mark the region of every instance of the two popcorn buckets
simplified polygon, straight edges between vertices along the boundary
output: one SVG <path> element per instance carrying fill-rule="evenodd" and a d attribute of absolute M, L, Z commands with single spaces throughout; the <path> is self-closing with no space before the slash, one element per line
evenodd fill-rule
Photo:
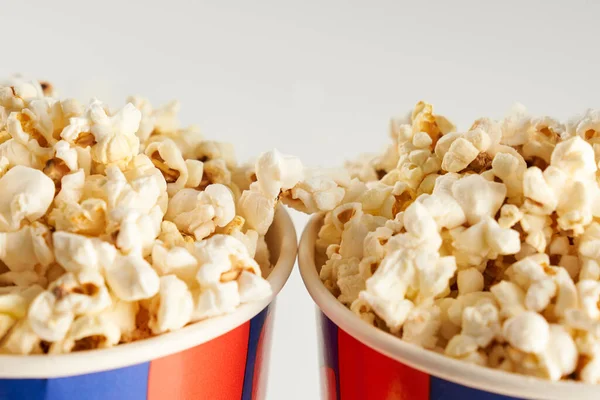
<path fill-rule="evenodd" d="M 327 400 L 352 400 L 369 399 L 402 400 L 455 400 L 474 399 L 497 400 L 526 399 L 600 399 L 600 387 L 567 381 L 554 382 L 486 368 L 450 358 L 405 342 L 364 322 L 335 298 L 321 282 L 315 261 L 315 242 L 323 220 L 322 216 L 314 215 L 306 227 L 300 241 L 299 254 L 300 271 L 307 289 L 317 306 L 317 314 L 320 349 L 321 398 Z"/>
<path fill-rule="evenodd" d="M 267 278 L 273 290 L 273 297 L 262 301 L 242 305 L 234 313 L 194 323 L 173 332 L 107 349 L 84 351 L 61 355 L 0 355 L 0 399 L 89 400 L 182 400 L 186 399 L 245 400 L 264 399 L 265 391 L 275 298 L 288 279 L 296 260 L 297 240 L 293 224 L 286 211 L 279 207 L 273 224 L 266 237 L 274 266 Z"/>
<path fill-rule="evenodd" d="M 62 355 L 19 356 L 13 355 L 0 355 L 0 399 L 40 399 L 49 400 L 82 399 L 96 400 L 228 399 L 253 400 L 264 399 L 275 301 L 274 297 L 260 302 L 244 305 L 231 314 L 195 323 L 177 331 L 108 349 L 85 351 Z M 449 358 L 404 342 L 367 324 L 336 300 L 321 282 L 315 264 L 315 242 L 322 220 L 322 216 L 313 216 L 302 237 L 299 253 L 300 272 L 308 290 L 318 307 L 318 320 L 320 340 L 320 366 L 323 400 L 348 400 L 371 399 L 433 400 L 474 399 L 501 400 L 525 398 L 540 399 L 600 399 L 600 388 L 572 382 L 552 382 L 488 369 Z M 276 296 L 288 279 L 295 261 L 297 244 L 294 226 L 288 214 L 280 206 L 267 237 L 274 267 L 267 278 Z"/>

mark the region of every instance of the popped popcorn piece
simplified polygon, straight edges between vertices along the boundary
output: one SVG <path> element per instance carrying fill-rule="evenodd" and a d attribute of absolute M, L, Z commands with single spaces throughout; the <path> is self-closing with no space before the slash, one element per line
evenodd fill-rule
<path fill-rule="evenodd" d="M 338 299 L 340 302 L 350 304 L 358 298 L 360 292 L 365 289 L 365 280 L 360 273 L 359 264 L 359 259 L 354 257 L 346 260 L 342 260 L 337 266 L 336 276 L 338 281 L 336 282 L 340 292 Z"/>
<path fill-rule="evenodd" d="M 501 312 L 504 317 L 512 317 L 517 315 L 524 311 L 525 311 L 525 293 L 519 286 L 512 282 L 508 281 L 502 281 L 490 288 L 490 292 L 494 295 L 495 299 L 501 306 Z"/>
<path fill-rule="evenodd" d="M 510 345 L 522 351 L 529 353 L 541 353 L 546 347 L 550 339 L 550 328 L 546 320 L 540 314 L 530 311 L 525 311 L 505 321 L 503 325 L 503 334 Z"/>
<path fill-rule="evenodd" d="M 156 272 L 148 262 L 136 253 L 125 256 L 118 255 L 110 265 L 105 266 L 105 275 L 107 283 L 110 288 L 119 299 L 126 301 L 134 301 L 151 298 L 159 291 L 160 280 Z"/>
<path fill-rule="evenodd" d="M 0 293 L 0 315 L 6 316 L 16 320 L 26 316 L 30 304 L 44 289 L 40 286 L 36 284 L 33 284 L 26 288 L 20 287 L 3 287 Z"/>
<path fill-rule="evenodd" d="M 28 320 L 26 319 L 21 319 L 13 325 L 13 326 L 4 337 L 0 345 L 0 353 L 9 354 L 19 354 L 23 355 L 30 354 L 39 354 L 43 352 L 40 346 L 42 340 L 33 330 Z"/>
<path fill-rule="evenodd" d="M 473 338 L 467 335 L 458 334 L 451 339 L 445 349 L 445 354 L 450 357 L 460 359 L 467 362 L 484 366 L 487 364 L 487 358 L 485 354 L 480 351 L 477 351 L 478 347 L 477 344 Z"/>
<path fill-rule="evenodd" d="M 239 199 L 237 207 L 240 211 L 241 216 L 243 217 L 250 228 L 256 231 L 261 235 L 264 235 L 267 231 L 274 218 L 275 210 L 277 203 L 276 199 L 264 194 L 260 188 L 257 182 L 251 184 L 249 190 L 244 191 Z"/>
<path fill-rule="evenodd" d="M 170 221 L 174 222 L 180 230 L 195 236 L 196 240 L 201 240 L 215 231 L 216 227 L 225 227 L 235 216 L 235 205 L 233 197 L 230 190 L 222 184 L 211 184 L 204 191 L 200 192 L 193 189 L 181 189 L 171 200 L 165 218 Z"/>
<path fill-rule="evenodd" d="M 470 175 L 456 181 L 452 186 L 452 192 L 453 196 L 462 208 L 469 224 L 475 224 L 485 217 L 494 217 L 500 208 L 506 196 L 506 187 L 502 184 L 488 181 L 478 175 Z"/>
<path fill-rule="evenodd" d="M 114 246 L 96 238 L 89 238 L 85 236 L 61 231 L 57 231 L 52 234 L 52 238 L 56 260 L 66 271 L 76 273 L 85 269 L 92 269 L 98 271 L 102 271 L 110 266 L 114 263 L 117 256 L 117 251 Z"/>
<path fill-rule="evenodd" d="M 207 286 L 192 293 L 194 297 L 194 309 L 192 315 L 192 320 L 196 321 L 228 313 L 233 312 L 237 306 L 241 303 L 239 291 L 239 286 L 237 281 L 229 281 L 224 283 Z"/>
<path fill-rule="evenodd" d="M 344 188 L 339 186 L 334 179 L 323 175 L 311 176 L 310 175 L 289 190 L 282 193 L 281 198 L 282 202 L 306 213 L 312 213 L 320 211 L 329 211 L 335 208 L 343 200 L 346 193 Z"/>
<path fill-rule="evenodd" d="M 141 119 L 141 113 L 132 104 L 128 104 L 117 113 L 113 115 L 107 112 L 104 104 L 97 100 L 93 100 L 86 109 L 83 116 L 71 118 L 68 125 L 61 132 L 60 137 L 70 143 L 83 147 L 91 147 L 92 158 L 95 162 L 105 164 L 129 162 L 139 151 L 139 139 L 136 135 Z"/>
<path fill-rule="evenodd" d="M 90 313 L 98 313 L 111 305 L 111 299 L 102 277 L 96 270 L 80 271 L 77 275 L 70 273 L 64 275 L 49 286 L 48 290 L 41 293 L 32 301 L 28 311 L 28 319 L 32 329 L 41 339 L 51 342 L 62 340 L 70 329 L 75 316 Z"/>
<path fill-rule="evenodd" d="M 240 303 L 246 303 L 254 301 L 257 301 L 268 298 L 272 295 L 272 290 L 268 281 L 256 274 L 243 270 L 237 281 L 240 298 Z"/>
<path fill-rule="evenodd" d="M 169 139 L 162 140 L 164 141 L 150 143 L 145 150 L 145 154 L 151 159 L 154 164 L 162 173 L 167 184 L 169 195 L 172 196 L 186 186 L 189 178 L 187 164 L 183 157 L 182 153 L 173 141 Z M 202 175 L 199 176 L 201 181 Z"/>
<path fill-rule="evenodd" d="M 52 180 L 39 171 L 28 167 L 20 166 L 15 166 L 8 171 L 0 180 L 0 185 L 3 191 L 0 203 L 0 232 L 17 231 L 25 220 L 32 222 L 38 219 L 44 215 L 52 202 L 54 195 L 54 184 Z"/>
<path fill-rule="evenodd" d="M 440 257 L 432 252 L 419 255 L 412 249 L 400 249 L 389 254 L 381 263 L 374 274 L 366 282 L 366 289 L 360 293 L 359 297 L 370 305 L 375 313 L 383 319 L 392 332 L 398 332 L 414 305 L 431 299 L 443 292 L 456 269 L 453 257 Z M 405 298 L 409 290 L 413 293 L 411 297 L 415 302 Z M 388 301 L 391 297 L 394 301 Z"/>
<path fill-rule="evenodd" d="M 195 243 L 195 256 L 199 263 L 199 269 L 196 278 L 200 285 L 211 285 L 220 282 L 225 282 L 236 280 L 244 270 L 260 275 L 260 269 L 255 260 L 251 258 L 244 244 L 238 240 L 228 235 L 213 235 L 212 237 L 201 242 Z"/>
<path fill-rule="evenodd" d="M 68 333 L 64 339 L 53 343 L 49 350 L 49 354 L 54 354 L 67 353 L 73 351 L 79 351 L 112 347 L 118 344 L 121 337 L 121 333 L 119 327 L 111 320 L 103 314 L 95 315 L 84 315 L 74 320 Z"/>
<path fill-rule="evenodd" d="M 48 266 L 54 261 L 54 255 L 50 243 L 50 230 L 44 225 L 35 221 L 32 225 L 27 225 L 15 232 L 0 233 L 0 259 L 9 270 L 13 272 L 24 272 L 37 270 L 35 272 L 43 274 Z"/>
<path fill-rule="evenodd" d="M 549 340 L 545 351 L 540 354 L 539 358 L 546 371 L 547 379 L 554 380 L 559 380 L 563 377 L 569 375 L 575 371 L 579 356 L 577 348 L 573 339 L 567 330 L 562 325 L 551 324 Z"/>
<path fill-rule="evenodd" d="M 427 308 L 419 307 L 412 310 L 408 316 L 403 326 L 402 340 L 430 349 L 435 347 L 438 339 L 437 336 L 441 325 L 440 312 L 439 308 L 435 306 L 432 306 Z"/>
<path fill-rule="evenodd" d="M 459 293 L 461 295 L 469 293 L 482 291 L 484 287 L 484 278 L 482 273 L 474 267 L 468 269 L 459 271 L 458 273 L 457 282 Z"/>
<path fill-rule="evenodd" d="M 136 211 L 132 211 L 119 220 L 119 230 L 113 234 L 116 238 L 115 243 L 116 247 L 123 253 L 128 254 L 134 252 L 140 253 L 145 256 L 150 255 L 153 243 L 160 231 L 160 227 L 163 214 L 161 207 L 157 205 L 151 210 L 149 214 L 143 214 Z"/>
<path fill-rule="evenodd" d="M 452 143 L 447 151 L 444 155 L 441 168 L 449 172 L 459 172 L 466 168 L 479 154 L 479 149 L 474 146 L 471 142 L 463 138 L 456 138 Z"/>
<path fill-rule="evenodd" d="M 523 217 L 523 213 L 519 209 L 518 207 L 512 204 L 504 204 L 500 210 L 500 218 L 498 219 L 498 223 L 501 228 L 510 228 L 517 224 Z"/>
<path fill-rule="evenodd" d="M 480 301 L 475 306 L 467 307 L 463 310 L 462 319 L 462 335 L 466 335 L 473 338 L 478 347 L 483 348 L 487 347 L 495 338 L 501 337 L 501 327 L 498 309 L 494 304 L 486 301 Z"/>
<path fill-rule="evenodd" d="M 157 296 L 152 299 L 150 306 L 151 320 L 150 318 L 149 326 L 155 334 L 163 333 L 170 330 L 176 330 L 186 325 L 191 319 L 194 304 L 192 296 L 186 283 L 173 275 L 168 275 L 160 277 L 160 287 Z"/>
<path fill-rule="evenodd" d="M 198 261 L 187 248 L 183 247 L 175 246 L 167 248 L 167 244 L 157 240 L 153 246 L 151 255 L 153 268 L 162 276 L 172 274 L 184 281 L 190 286 L 194 285 L 195 278 L 198 268 Z"/>
<path fill-rule="evenodd" d="M 263 193 L 274 198 L 278 197 L 282 190 L 285 191 L 293 188 L 303 177 L 303 165 L 297 157 L 282 155 L 276 149 L 261 155 L 256 162 L 255 171 L 259 187 Z"/>

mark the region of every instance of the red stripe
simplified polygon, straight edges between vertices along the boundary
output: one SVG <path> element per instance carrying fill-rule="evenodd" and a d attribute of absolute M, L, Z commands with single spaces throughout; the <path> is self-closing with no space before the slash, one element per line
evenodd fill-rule
<path fill-rule="evenodd" d="M 198 399 L 225 400 L 240 399 L 242 395 L 250 322 L 246 323 L 237 328 L 210 341 L 185 351 L 155 360 L 150 363 L 150 368 L 148 384 L 148 400 L 194 400 Z"/>
<path fill-rule="evenodd" d="M 378 399 L 393 400 L 429 400 L 429 375 L 402 364 L 374 350 L 358 341 L 339 328 L 338 333 L 339 367 L 340 389 L 341 399 L 346 400 Z"/>

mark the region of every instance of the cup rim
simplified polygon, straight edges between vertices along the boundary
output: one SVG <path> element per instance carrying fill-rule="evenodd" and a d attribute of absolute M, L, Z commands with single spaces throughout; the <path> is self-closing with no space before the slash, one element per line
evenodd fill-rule
<path fill-rule="evenodd" d="M 323 222 L 324 214 L 317 214 L 312 217 L 304 229 L 299 246 L 299 269 L 306 288 L 320 310 L 340 328 L 360 342 L 393 359 L 416 369 L 440 378 L 484 391 L 510 396 L 543 399 L 573 398 L 582 399 L 595 399 L 600 397 L 600 385 L 595 385 L 566 381 L 551 381 L 482 367 L 448 357 L 406 342 L 365 322 L 336 299 L 321 282 L 315 263 L 315 244 L 319 230 Z"/>
<path fill-rule="evenodd" d="M 21 378 L 53 378 L 86 374 L 131 366 L 176 353 L 209 341 L 238 327 L 255 316 L 271 303 L 286 283 L 291 273 L 296 259 L 297 249 L 297 239 L 295 227 L 287 211 L 279 204 L 271 229 L 275 229 L 281 238 L 279 257 L 267 279 L 271 285 L 273 293 L 270 297 L 257 302 L 240 305 L 233 313 L 196 322 L 176 331 L 106 349 L 101 349 L 54 355 L 0 355 L 0 379 Z"/>

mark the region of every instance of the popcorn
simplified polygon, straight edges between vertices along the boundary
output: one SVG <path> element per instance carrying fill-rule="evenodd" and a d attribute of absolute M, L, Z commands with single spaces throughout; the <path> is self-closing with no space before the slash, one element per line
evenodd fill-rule
<path fill-rule="evenodd" d="M 457 283 L 459 292 L 459 296 L 467 293 L 478 292 L 482 291 L 484 287 L 484 279 L 482 273 L 475 268 L 472 267 L 458 272 Z"/>
<path fill-rule="evenodd" d="M 191 294 L 186 283 L 173 275 L 168 275 L 160 278 L 160 288 L 157 297 L 153 298 L 151 302 L 150 309 L 151 317 L 149 325 L 153 333 L 158 334 L 171 330 L 175 330 L 184 326 L 190 321 L 194 304 Z"/>
<path fill-rule="evenodd" d="M 251 184 L 249 190 L 244 191 L 238 202 L 238 207 L 242 216 L 250 228 L 258 232 L 259 234 L 264 235 L 274 218 L 275 213 L 275 209 L 277 202 L 275 198 L 272 198 L 264 194 L 260 189 L 259 185 L 256 182 Z"/>
<path fill-rule="evenodd" d="M 486 301 L 480 301 L 474 306 L 464 308 L 462 316 L 462 334 L 467 335 L 473 338 L 478 347 L 483 348 L 487 347 L 494 339 L 501 336 L 501 328 L 499 314 L 498 310 L 494 304 Z"/>
<path fill-rule="evenodd" d="M 289 190 L 283 193 L 281 197 L 283 203 L 308 213 L 323 211 L 329 211 L 335 208 L 344 199 L 346 192 L 344 188 L 339 186 L 333 178 L 326 176 L 309 176 Z"/>
<path fill-rule="evenodd" d="M 522 156 L 518 154 L 499 152 L 494 157 L 492 161 L 492 172 L 497 177 L 505 184 L 507 191 L 507 196 L 511 198 L 515 198 L 519 199 L 523 192 L 522 182 L 524 173 L 527 167 L 525 161 Z"/>
<path fill-rule="evenodd" d="M 117 251 L 114 246 L 101 240 L 67 232 L 61 231 L 56 231 L 52 236 L 56 260 L 66 271 L 76 273 L 86 269 L 91 269 L 101 271 L 109 267 L 114 263 L 117 256 Z"/>
<path fill-rule="evenodd" d="M 435 347 L 437 342 L 437 333 L 441 325 L 440 314 L 440 309 L 433 305 L 432 307 L 426 308 L 419 307 L 412 310 L 403 326 L 402 340 L 430 349 Z"/>
<path fill-rule="evenodd" d="M 83 271 L 78 274 L 66 274 L 51 284 L 47 290 L 39 294 L 32 302 L 28 311 L 28 319 L 32 329 L 41 339 L 50 342 L 62 340 L 70 329 L 76 315 L 99 312 L 111 305 L 111 299 L 102 277 L 97 271 Z"/>
<path fill-rule="evenodd" d="M 133 211 L 125 216 L 120 222 L 120 228 L 116 237 L 116 247 L 124 253 L 127 254 L 134 252 L 139 252 L 146 256 L 150 254 L 153 242 L 160 232 L 160 225 L 163 214 L 159 206 L 155 206 L 148 214 L 143 214 Z"/>
<path fill-rule="evenodd" d="M 479 365 L 486 365 L 487 361 L 485 354 L 477 351 L 478 346 L 473 338 L 469 336 L 460 334 L 455 336 L 450 340 L 445 349 L 445 354 L 448 356 Z"/>
<path fill-rule="evenodd" d="M 84 108 L 74 99 L 59 99 L 50 84 L 16 78 L 0 83 L 0 185 L 3 190 L 0 205 L 0 352 L 11 354 L 58 354 L 111 347 L 175 330 L 198 320 L 235 311 L 240 304 L 271 299 L 271 285 L 264 277 L 272 271 L 271 256 L 264 236 L 272 223 L 279 198 L 297 191 L 305 172 L 298 159 L 273 151 L 260 157 L 253 169 L 237 165 L 232 145 L 204 139 L 196 127 L 180 128 L 177 100 L 156 109 L 143 97 L 133 97 L 117 112 L 95 98 Z M 306 194 L 306 200 L 322 205 L 329 201 L 325 192 L 335 193 L 337 203 L 348 193 L 351 197 L 361 189 L 344 172 L 314 177 L 315 182 L 326 182 Z M 372 226 L 384 225 L 384 217 L 374 217 Z M 340 281 L 346 294 L 353 286 Z"/>
<path fill-rule="evenodd" d="M 95 162 L 104 164 L 117 163 L 125 163 L 129 161 L 138 153 L 139 145 L 139 140 L 136 135 L 141 119 L 141 113 L 130 103 L 114 115 L 109 114 L 102 103 L 97 100 L 93 100 L 86 109 L 82 117 L 71 118 L 68 125 L 62 130 L 60 137 L 70 143 L 83 147 L 91 147 L 92 158 Z"/>
<path fill-rule="evenodd" d="M 526 311 L 506 320 L 503 325 L 503 334 L 509 344 L 515 348 L 525 352 L 538 353 L 542 352 L 550 339 L 550 328 L 546 320 L 537 313 L 530 311 Z"/>
<path fill-rule="evenodd" d="M 257 274 L 243 270 L 241 273 L 237 281 L 240 298 L 240 303 L 247 303 L 268 298 L 272 295 L 272 290 L 270 284 L 263 278 Z"/>
<path fill-rule="evenodd" d="M 2 343 L 0 343 L 0 353 L 9 354 L 20 354 L 24 355 L 29 354 L 38 354 L 42 352 L 40 345 L 41 341 L 40 337 L 34 332 L 28 320 L 26 319 L 21 319 L 13 325 L 13 326 L 4 337 Z"/>
<path fill-rule="evenodd" d="M 175 246 L 168 249 L 162 241 L 156 240 L 153 246 L 151 255 L 153 268 L 162 276 L 172 274 L 184 281 L 190 286 L 194 285 L 196 275 L 198 268 L 198 262 L 194 256 L 184 247 Z"/>
<path fill-rule="evenodd" d="M 282 155 L 276 149 L 260 156 L 256 163 L 255 171 L 260 188 L 262 192 L 274 198 L 279 196 L 280 192 L 288 190 L 292 188 L 302 179 L 303 171 L 302 163 L 295 157 Z"/>
<path fill-rule="evenodd" d="M 359 266 L 359 259 L 354 257 L 347 260 L 343 260 L 337 267 L 336 275 L 337 279 L 337 285 L 340 291 L 338 298 L 339 302 L 350 304 L 356 300 L 360 292 L 365 289 L 365 279 L 361 276 Z"/>
<path fill-rule="evenodd" d="M 241 302 L 239 290 L 239 286 L 237 281 L 231 281 L 220 284 L 212 285 L 202 289 L 197 290 L 196 293 L 191 293 L 194 297 L 194 309 L 192 315 L 193 320 L 200 320 L 232 312 Z"/>
<path fill-rule="evenodd" d="M 545 181 L 542 171 L 536 167 L 531 167 L 526 170 L 523 177 L 523 192 L 526 199 L 526 206 L 528 200 L 532 202 L 534 206 L 540 208 L 541 213 L 548 214 L 555 210 L 558 202 L 558 200 L 554 195 L 553 191 Z"/>
<path fill-rule="evenodd" d="M 463 138 L 458 138 L 453 141 L 443 158 L 442 165 L 442 169 L 443 169 L 449 172 L 458 172 L 466 168 L 479 154 L 479 150 L 470 142 Z"/>
<path fill-rule="evenodd" d="M 0 293 L 0 315 L 2 315 L 4 319 L 3 324 L 13 324 L 18 319 L 24 317 L 27 313 L 29 306 L 33 299 L 39 295 L 44 289 L 35 283 L 26 288 L 6 286 L 1 289 L 3 289 Z M 6 319 L 6 317 L 10 317 L 13 321 L 11 322 Z"/>
<path fill-rule="evenodd" d="M 485 180 L 478 175 L 470 175 L 456 181 L 452 186 L 452 194 L 463 210 L 469 224 L 475 224 L 485 217 L 494 217 L 496 213 L 500 208 L 506 196 L 506 187 L 502 184 Z"/>
<path fill-rule="evenodd" d="M 200 292 L 197 298 L 192 318 L 195 320 L 222 314 L 228 312 L 241 303 L 260 300 L 271 296 L 271 287 L 261 276 L 261 271 L 257 262 L 251 258 L 244 244 L 231 236 L 217 234 L 208 239 L 196 244 L 195 255 L 199 263 L 196 279 L 200 286 Z"/>
<path fill-rule="evenodd" d="M 235 205 L 233 197 L 230 190 L 222 184 L 211 184 L 204 191 L 200 192 L 193 189 L 182 189 L 171 199 L 165 218 L 175 223 L 179 229 L 196 237 L 196 240 L 200 240 L 206 237 L 215 231 L 216 227 L 225 227 L 235 216 Z"/>
<path fill-rule="evenodd" d="M 3 189 L 3 195 L 0 201 L 0 231 L 5 232 L 18 230 L 24 221 L 28 221 L 32 222 L 38 219 L 44 215 L 52 202 L 54 194 L 54 183 L 40 171 L 27 167 L 17 166 L 10 169 L 0 180 L 0 185 Z"/>
<path fill-rule="evenodd" d="M 107 283 L 116 296 L 120 299 L 126 301 L 136 301 L 150 298 L 156 294 L 159 290 L 159 278 L 156 272 L 148 262 L 138 254 L 131 254 L 126 256 L 118 256 L 111 265 L 105 266 L 105 275 Z"/>
<path fill-rule="evenodd" d="M 227 281 L 236 280 L 244 270 L 260 275 L 260 269 L 255 260 L 250 257 L 246 248 L 239 240 L 227 235 L 215 235 L 210 238 L 203 241 L 195 245 L 195 256 L 199 263 L 199 269 L 196 278 L 200 285 L 209 285 Z"/>
<path fill-rule="evenodd" d="M 183 157 L 180 150 L 172 140 L 166 139 L 162 141 L 150 143 L 145 150 L 145 154 L 151 159 L 154 164 L 162 173 L 166 181 L 169 194 L 173 195 L 186 186 L 188 179 L 188 170 L 186 162 Z"/>
<path fill-rule="evenodd" d="M 64 339 L 53 343 L 49 350 L 49 354 L 54 354 L 67 353 L 73 351 L 78 351 L 95 349 L 112 347 L 118 344 L 121 337 L 121 333 L 118 326 L 112 321 L 102 314 L 96 315 L 84 315 L 74 320 L 68 333 Z"/>
<path fill-rule="evenodd" d="M 50 231 L 45 225 L 35 222 L 31 225 L 27 225 L 15 232 L 0 233 L 0 259 L 10 271 L 18 273 L 21 272 L 33 271 L 37 268 L 37 272 L 42 273 L 54 260 L 54 256 L 50 244 Z"/>
<path fill-rule="evenodd" d="M 598 168 L 600 157 L 600 111 L 589 110 L 564 124 L 552 118 L 531 116 L 518 104 L 504 120 L 477 119 L 467 132 L 459 132 L 443 118 L 433 115 L 431 105 L 420 101 L 409 116 L 392 120 L 390 127 L 391 144 L 381 153 L 347 164 L 353 181 L 330 180 L 324 172 L 312 171 L 290 191 L 282 193 L 283 202 L 301 211 L 325 213 L 315 246 L 322 283 L 346 306 L 368 323 L 418 345 L 466 361 L 493 368 L 554 380 L 571 379 L 600 383 L 600 290 L 597 283 L 600 278 L 600 190 Z M 327 192 L 325 205 L 314 201 L 318 192 Z"/>

